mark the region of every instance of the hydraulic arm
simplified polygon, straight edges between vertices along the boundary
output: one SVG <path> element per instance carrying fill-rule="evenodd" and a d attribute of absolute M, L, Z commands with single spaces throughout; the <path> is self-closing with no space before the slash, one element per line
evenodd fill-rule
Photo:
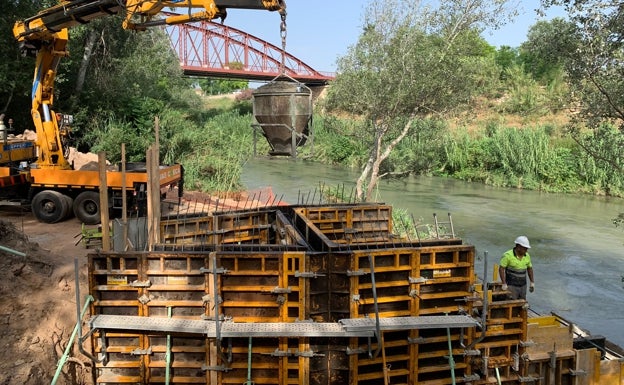
<path fill-rule="evenodd" d="M 71 169 L 71 167 L 64 157 L 56 114 L 52 111 L 55 77 L 60 59 L 68 55 L 67 46 L 69 28 L 95 19 L 117 14 L 124 14 L 123 29 L 143 30 L 147 27 L 185 23 L 227 17 L 227 8 L 253 9 L 275 11 L 285 15 L 285 0 L 104 0 L 65 0 L 54 6 L 46 9 L 34 16 L 23 21 L 18 21 L 14 26 L 13 32 L 20 45 L 23 54 L 36 57 L 36 64 L 32 90 L 32 100 L 31 111 L 37 135 L 37 145 L 39 152 L 39 159 L 32 167 L 43 168 Z M 163 9 L 186 9 L 187 13 L 173 16 L 159 15 Z"/>

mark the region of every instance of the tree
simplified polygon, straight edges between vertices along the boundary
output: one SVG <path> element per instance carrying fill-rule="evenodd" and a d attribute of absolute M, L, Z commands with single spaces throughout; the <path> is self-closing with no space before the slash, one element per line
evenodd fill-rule
<path fill-rule="evenodd" d="M 521 44 L 520 49 L 519 60 L 527 72 L 531 74 L 535 80 L 541 81 L 548 84 L 556 77 L 564 66 L 567 59 L 573 57 L 579 39 L 575 24 L 562 18 L 555 18 L 548 21 L 539 21 L 530 28 L 527 35 L 527 41 Z"/>
<path fill-rule="evenodd" d="M 165 33 L 160 28 L 152 28 L 139 33 L 122 29 L 122 17 L 110 15 L 70 29 L 69 50 L 71 55 L 61 61 L 56 83 L 55 111 L 74 114 L 75 119 L 72 128 L 77 144 L 81 151 L 107 150 L 110 160 L 118 160 L 120 144 L 125 142 L 128 160 L 139 161 L 144 159 L 146 147 L 154 140 L 154 118 L 159 115 L 160 127 L 161 149 L 163 153 L 174 154 L 176 149 L 170 149 L 170 139 L 177 131 L 200 122 L 201 107 L 199 97 L 191 90 L 191 82 L 185 78 Z"/>
<path fill-rule="evenodd" d="M 497 51 L 495 57 L 495 61 L 497 65 L 501 68 L 501 78 L 504 78 L 506 70 L 513 67 L 517 65 L 519 60 L 519 54 L 517 48 L 513 48 L 509 46 L 501 46 Z"/>
<path fill-rule="evenodd" d="M 581 120 L 590 127 L 599 127 L 603 123 L 617 121 L 621 131 L 624 130 L 624 85 L 622 81 L 624 73 L 624 22 L 624 9 L 621 2 L 610 2 L 591 0 L 578 0 L 573 2 L 561 0 L 542 0 L 542 6 L 547 7 L 556 5 L 565 7 L 570 21 L 575 24 L 577 40 L 571 42 L 565 66 L 579 103 Z"/>
<path fill-rule="evenodd" d="M 202 78 L 197 80 L 198 84 L 205 93 L 209 95 L 216 95 L 227 94 L 235 91 L 249 89 L 249 81 L 245 80 L 222 79 Z"/>
<path fill-rule="evenodd" d="M 542 0 L 542 6 L 546 9 L 552 6 L 563 6 L 575 28 L 574 34 L 575 38 L 569 42 L 568 54 L 565 59 L 565 67 L 578 110 L 574 116 L 570 128 L 573 137 L 596 161 L 621 173 L 624 169 L 624 149 L 622 145 L 624 140 L 624 81 L 624 19 L 624 8 L 621 2 L 609 2 L 593 0 Z M 612 138 L 612 132 L 608 127 L 616 127 L 620 135 Z M 589 129 L 589 134 L 583 131 Z"/>
<path fill-rule="evenodd" d="M 356 185 L 356 193 L 359 200 L 371 200 L 374 189 L 380 178 L 381 165 L 399 143 L 412 131 L 416 120 L 432 116 L 441 116 L 446 112 L 465 104 L 475 95 L 483 92 L 489 81 L 498 77 L 492 51 L 479 35 L 488 26 L 495 27 L 513 15 L 514 11 L 507 9 L 507 1 L 464 0 L 441 2 L 436 9 L 424 2 L 404 0 L 386 0 L 372 2 L 366 13 L 363 31 L 358 41 L 338 63 L 338 75 L 330 90 L 327 103 L 330 110 L 341 110 L 361 115 L 370 128 L 367 136 L 370 142 L 368 158 Z"/>

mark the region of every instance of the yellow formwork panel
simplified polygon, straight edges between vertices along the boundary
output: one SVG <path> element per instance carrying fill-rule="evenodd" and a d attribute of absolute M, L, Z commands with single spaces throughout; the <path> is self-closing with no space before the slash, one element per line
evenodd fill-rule
<path fill-rule="evenodd" d="M 220 252 L 216 254 L 218 266 L 226 270 L 228 274 L 223 274 L 218 277 L 218 296 L 222 302 L 219 306 L 224 316 L 230 317 L 236 322 L 290 322 L 305 319 L 305 304 L 306 282 L 304 278 L 296 275 L 305 268 L 304 253 L 294 252 L 249 252 L 245 253 L 227 252 Z"/>
<path fill-rule="evenodd" d="M 388 243 L 392 241 L 392 206 L 377 204 L 368 205 L 341 205 L 321 207 L 302 207 L 293 209 L 305 227 L 304 236 L 309 242 L 312 237 L 322 241 L 329 247 L 338 247 L 342 245 L 351 245 L 373 243 Z"/>
<path fill-rule="evenodd" d="M 574 334 L 572 328 L 562 324 L 557 321 L 556 317 L 538 317 L 528 319 L 527 324 L 527 339 L 531 341 L 531 345 L 527 347 L 526 352 L 531 359 L 539 360 L 550 356 L 551 352 L 555 351 L 559 353 L 573 352 L 573 346 Z"/>
<path fill-rule="evenodd" d="M 202 214 L 204 215 L 180 216 L 173 218 L 167 218 L 160 221 L 160 225 L 161 241 L 166 244 L 210 244 L 216 241 L 212 236 L 213 222 L 213 216 L 208 214 Z"/>

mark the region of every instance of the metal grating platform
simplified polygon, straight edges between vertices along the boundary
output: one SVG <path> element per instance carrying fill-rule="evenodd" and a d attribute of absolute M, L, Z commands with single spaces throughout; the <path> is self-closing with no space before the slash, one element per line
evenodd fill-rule
<path fill-rule="evenodd" d="M 372 329 L 363 329 L 347 330 L 340 323 L 323 323 L 307 322 L 285 323 L 236 323 L 227 321 L 220 323 L 220 334 L 221 338 L 232 337 L 366 337 L 374 335 Z M 90 319 L 89 323 L 92 330 L 96 329 L 101 330 L 135 331 L 190 334 L 200 334 L 210 338 L 217 338 L 215 321 L 150 317 L 109 315 L 96 315 Z"/>
<path fill-rule="evenodd" d="M 372 318 L 361 318 L 359 319 L 344 319 L 337 323 L 298 322 L 294 323 L 236 323 L 228 321 L 220 323 L 220 337 L 371 337 L 376 329 L 376 320 Z M 168 318 L 112 315 L 96 315 L 89 320 L 91 329 L 136 331 L 193 334 L 200 334 L 212 338 L 216 338 L 216 323 L 212 321 Z M 477 325 L 477 321 L 470 317 L 461 315 L 451 316 L 395 317 L 379 318 L 380 330 L 399 330 L 453 328 L 473 327 Z"/>
<path fill-rule="evenodd" d="M 296 323 L 223 323 L 221 332 L 223 337 L 368 337 L 373 335 L 372 330 L 356 330 L 348 331 L 341 324 L 337 323 L 298 322 Z"/>
<path fill-rule="evenodd" d="M 214 322 L 199 320 L 150 317 L 133 316 L 111 315 L 96 315 L 91 318 L 89 322 L 91 329 L 110 330 L 139 331 L 148 331 L 170 333 L 206 334 L 211 323 L 214 334 Z"/>
<path fill-rule="evenodd" d="M 469 327 L 475 327 L 478 323 L 475 319 L 464 315 L 451 315 L 447 316 L 432 316 L 410 317 L 388 317 L 379 319 L 380 330 L 399 330 L 422 329 L 458 328 Z M 339 321 L 347 331 L 366 330 L 375 330 L 377 321 L 373 318 L 353 318 L 351 319 L 344 319 Z"/>

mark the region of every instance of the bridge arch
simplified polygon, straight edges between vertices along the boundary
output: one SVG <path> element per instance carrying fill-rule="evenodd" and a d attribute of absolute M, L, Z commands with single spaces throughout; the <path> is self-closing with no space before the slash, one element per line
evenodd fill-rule
<path fill-rule="evenodd" d="M 269 81 L 281 75 L 282 49 L 274 45 L 241 30 L 211 21 L 202 21 L 186 24 L 167 26 L 166 30 L 172 45 L 180 60 L 180 64 L 185 74 L 193 76 L 213 76 L 217 77 L 263 81 Z M 298 81 L 311 85 L 318 85 L 325 84 L 334 78 L 334 74 L 318 72 L 301 60 L 286 52 L 284 56 L 284 74 Z M 234 63 L 241 63 L 237 65 L 230 65 Z"/>

